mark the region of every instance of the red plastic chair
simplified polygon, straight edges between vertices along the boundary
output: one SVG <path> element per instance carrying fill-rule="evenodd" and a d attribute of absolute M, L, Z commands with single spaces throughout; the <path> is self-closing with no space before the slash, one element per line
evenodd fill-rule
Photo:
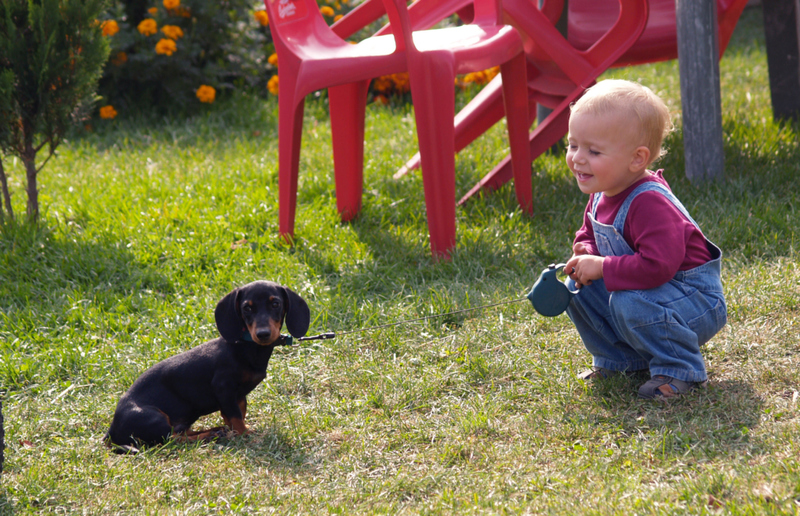
<path fill-rule="evenodd" d="M 465 23 L 472 23 L 474 16 L 474 11 L 472 5 L 473 0 L 435 0 L 433 1 L 417 1 L 408 7 L 409 17 L 413 30 L 422 30 L 430 28 L 444 19 L 455 13 Z M 382 0 L 365 0 L 331 26 L 332 31 L 344 39 L 350 36 L 387 14 Z M 392 34 L 389 23 L 374 34 L 376 35 Z"/>
<path fill-rule="evenodd" d="M 543 153 L 566 134 L 568 127 L 569 105 L 607 68 L 647 63 L 677 58 L 677 42 L 674 0 L 649 0 L 649 16 L 644 30 L 630 45 L 633 32 L 615 48 L 613 33 L 627 13 L 631 13 L 629 28 L 634 29 L 641 20 L 641 7 L 637 14 L 627 10 L 637 6 L 628 0 L 570 0 L 568 6 L 568 26 L 569 44 L 576 52 L 597 57 L 609 51 L 603 60 L 598 60 L 590 82 L 576 83 L 580 88 L 561 98 L 558 93 L 562 86 L 556 79 L 550 87 L 544 83 L 550 78 L 529 73 L 530 96 L 532 107 L 535 101 L 555 109 L 531 134 L 531 154 L 534 159 Z M 462 148 L 498 121 L 496 93 L 489 88 L 481 99 L 477 98 L 460 113 L 456 122 L 457 148 Z M 717 0 L 720 58 L 726 48 L 747 0 Z M 513 177 L 506 158 L 458 201 L 460 205 L 481 189 L 494 190 Z M 533 13 L 528 0 L 508 0 L 504 5 L 506 14 L 524 34 L 537 34 L 529 23 Z M 535 37 L 534 55 L 543 50 L 550 52 L 544 45 L 557 39 L 552 32 L 545 38 Z M 560 64 L 567 63 L 568 53 L 556 61 Z M 496 89 L 496 84 L 486 87 Z M 570 70 L 562 68 L 565 73 Z"/>
<path fill-rule="evenodd" d="M 506 0 L 503 5 L 505 21 L 517 27 L 524 36 L 528 70 L 529 106 L 532 118 L 538 103 L 554 110 L 529 136 L 531 157 L 537 157 L 562 138 L 567 131 L 570 105 L 640 37 L 647 21 L 648 9 L 647 0 L 618 0 L 620 8 L 616 19 L 588 49 L 577 49 L 556 29 L 552 20 L 536 7 L 534 0 Z M 502 115 L 497 99 L 501 81 L 495 79 L 459 113 L 455 120 L 456 147 L 459 151 L 495 124 Z M 494 189 L 508 181 L 504 160 L 462 198 L 459 204 L 481 189 Z M 420 159 L 416 155 L 398 171 L 397 176 L 417 167 Z M 569 0 L 570 8 L 578 0 Z"/>
<path fill-rule="evenodd" d="M 454 74 L 482 70 L 499 64 L 504 78 L 503 95 L 510 114 L 508 126 L 514 171 L 529 170 L 530 158 L 527 143 L 528 116 L 524 58 L 521 38 L 514 29 L 499 23 L 499 2 L 495 0 L 475 0 L 475 22 L 460 27 L 412 33 L 408 12 L 404 0 L 382 0 L 393 25 L 393 36 L 374 36 L 354 45 L 345 42 L 326 25 L 314 0 L 265 0 L 280 66 L 279 117 L 279 232 L 290 238 L 294 232 L 299 156 L 305 94 L 329 87 L 338 207 L 344 219 L 353 217 L 360 207 L 362 183 L 363 147 L 356 151 L 356 146 L 363 145 L 364 92 L 367 79 L 408 70 L 414 99 L 431 245 L 434 256 L 446 256 L 455 244 L 455 150 L 453 143 L 454 89 Z M 520 182 L 531 181 L 529 173 L 518 173 Z M 349 126 L 352 134 L 337 137 L 336 133 Z M 340 163 L 349 160 L 347 168 Z"/>
<path fill-rule="evenodd" d="M 677 58 L 676 6 L 674 0 L 649 0 L 649 18 L 644 32 L 637 42 L 616 61 L 613 66 L 617 67 L 649 63 Z M 568 9 L 568 27 L 569 41 L 576 49 L 587 49 L 612 25 L 618 14 L 618 9 L 615 0 L 575 0 L 574 4 L 570 3 Z M 717 5 L 720 58 L 726 48 L 743 10 L 747 4 L 747 0 L 716 0 Z"/>

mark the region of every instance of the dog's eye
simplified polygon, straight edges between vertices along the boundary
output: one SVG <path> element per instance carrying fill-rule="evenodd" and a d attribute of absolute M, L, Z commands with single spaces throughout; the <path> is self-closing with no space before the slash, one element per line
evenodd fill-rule
<path fill-rule="evenodd" d="M 272 307 L 275 308 L 279 308 L 281 305 L 280 301 L 276 300 L 273 300 L 272 303 Z"/>
<path fill-rule="evenodd" d="M 244 305 L 242 309 L 243 312 L 248 314 L 252 312 L 253 310 L 252 306 L 250 305 Z"/>

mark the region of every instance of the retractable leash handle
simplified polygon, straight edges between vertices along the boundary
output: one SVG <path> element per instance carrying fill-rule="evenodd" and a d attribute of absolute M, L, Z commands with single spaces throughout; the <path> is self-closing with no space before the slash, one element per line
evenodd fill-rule
<path fill-rule="evenodd" d="M 567 265 L 566 264 L 551 264 L 541 274 L 533 286 L 527 297 L 531 302 L 535 310 L 541 315 L 551 317 L 556 316 L 564 312 L 567 308 L 573 297 L 579 293 L 578 290 L 572 291 L 562 282 L 558 280 L 557 273 Z"/>

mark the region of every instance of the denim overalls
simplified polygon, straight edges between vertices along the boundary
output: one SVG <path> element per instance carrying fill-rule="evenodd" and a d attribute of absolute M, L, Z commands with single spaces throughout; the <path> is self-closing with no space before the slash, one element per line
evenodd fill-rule
<path fill-rule="evenodd" d="M 721 282 L 721 250 L 706 239 L 712 260 L 688 271 L 679 271 L 668 283 L 652 289 L 608 292 L 602 278 L 582 287 L 567 309 L 567 314 L 576 326 L 586 348 L 593 356 L 593 365 L 615 371 L 632 371 L 649 369 L 651 375 L 664 375 L 688 382 L 704 382 L 707 378 L 704 361 L 699 348 L 718 332 L 726 323 L 727 313 Z M 647 181 L 635 189 L 622 204 L 612 226 L 600 223 L 595 220 L 597 206 L 602 194 L 595 195 L 589 218 L 592 224 L 598 250 L 602 256 L 618 256 L 634 254 L 622 236 L 627 213 L 634 198 L 643 192 L 656 191 L 662 194 L 678 208 L 689 221 L 699 228 L 680 201 L 664 186 L 657 182 Z M 574 291 L 576 283 L 570 278 L 567 284 Z"/>

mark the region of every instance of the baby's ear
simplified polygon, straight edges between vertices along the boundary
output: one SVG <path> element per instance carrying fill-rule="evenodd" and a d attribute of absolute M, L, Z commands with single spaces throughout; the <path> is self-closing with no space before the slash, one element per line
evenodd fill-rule
<path fill-rule="evenodd" d="M 629 169 L 631 172 L 636 173 L 643 172 L 650 163 L 650 158 L 651 154 L 650 149 L 646 146 L 643 145 L 636 148 L 633 152 Z"/>

